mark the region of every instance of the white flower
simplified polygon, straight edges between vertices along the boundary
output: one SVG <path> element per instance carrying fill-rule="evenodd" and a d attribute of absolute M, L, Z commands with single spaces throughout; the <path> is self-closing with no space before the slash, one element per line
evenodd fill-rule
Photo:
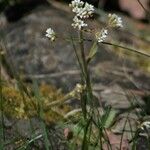
<path fill-rule="evenodd" d="M 76 12 L 78 17 L 83 18 L 88 18 L 93 15 L 94 11 L 94 6 L 90 4 L 86 3 L 85 2 L 85 6 L 82 8 L 78 8 Z"/>
<path fill-rule="evenodd" d="M 88 24 L 84 23 L 84 21 L 80 19 L 76 16 L 75 16 L 73 20 L 74 22 L 73 21 L 72 25 L 74 28 L 78 28 L 80 31 L 82 27 L 86 27 L 87 25 Z"/>
<path fill-rule="evenodd" d="M 141 129 L 144 130 L 144 128 L 149 129 L 150 129 L 150 121 L 146 121 L 141 124 Z"/>
<path fill-rule="evenodd" d="M 108 30 L 107 29 L 103 29 L 99 32 L 98 32 L 95 34 L 97 42 L 102 42 L 106 39 L 108 34 Z"/>
<path fill-rule="evenodd" d="M 79 8 L 83 6 L 84 4 L 84 2 L 79 0 L 74 0 L 70 3 L 72 4 L 69 4 L 69 8 L 70 7 L 74 9 L 75 8 Z"/>
<path fill-rule="evenodd" d="M 123 27 L 122 21 L 121 17 L 119 17 L 115 14 L 109 14 L 108 16 L 109 20 L 108 21 L 108 25 L 111 27 Z"/>
<path fill-rule="evenodd" d="M 51 41 L 54 41 L 56 37 L 56 35 L 53 29 L 49 28 L 46 30 L 46 35 L 44 36 L 48 37 Z"/>
<path fill-rule="evenodd" d="M 85 85 L 82 85 L 78 83 L 79 84 L 76 84 L 75 88 L 69 93 L 71 97 L 75 97 L 79 99 L 80 99 L 80 94 L 82 94 L 86 87 Z"/>
<path fill-rule="evenodd" d="M 68 5 L 72 8 L 72 11 L 77 14 L 75 15 L 78 16 L 80 18 L 88 18 L 93 15 L 94 11 L 94 6 L 90 4 L 87 3 L 87 2 L 84 4 L 85 3 L 79 0 L 75 0 L 71 2 L 72 3 Z"/>
<path fill-rule="evenodd" d="M 82 93 L 85 87 L 82 85 L 78 83 L 77 85 L 76 83 L 75 91 L 78 93 Z"/>

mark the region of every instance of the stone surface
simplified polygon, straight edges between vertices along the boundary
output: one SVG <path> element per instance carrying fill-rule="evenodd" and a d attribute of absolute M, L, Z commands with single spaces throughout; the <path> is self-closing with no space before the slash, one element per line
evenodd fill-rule
<path fill-rule="evenodd" d="M 8 59 L 11 64 L 14 64 L 15 69 L 19 72 L 23 73 L 27 75 L 39 75 L 44 74 L 42 79 L 47 80 L 60 87 L 66 87 L 66 89 L 70 88 L 75 83 L 79 81 L 79 74 L 69 74 L 61 75 L 62 72 L 65 72 L 78 69 L 77 64 L 75 60 L 75 55 L 71 44 L 63 39 L 62 38 L 72 33 L 75 35 L 75 31 L 71 27 L 72 19 L 73 15 L 68 8 L 64 5 L 58 4 L 60 5 L 42 6 L 39 7 L 30 14 L 26 16 L 16 23 L 8 24 L 5 23 L 5 25 L 0 31 L 2 37 L 7 50 Z M 134 73 L 137 69 L 136 65 L 132 62 L 127 59 L 120 59 L 115 53 L 111 51 L 113 47 L 108 47 L 100 44 L 97 55 L 91 66 L 93 68 L 91 72 L 94 80 L 97 82 L 104 82 L 105 85 L 116 80 L 122 84 L 123 82 L 127 85 L 131 85 L 130 81 L 127 77 L 128 75 L 136 77 L 135 82 L 142 82 L 137 80 L 139 76 L 147 77 L 141 72 L 143 71 L 138 70 L 139 74 L 137 77 Z M 45 30 L 50 27 L 51 27 L 60 35 L 56 42 L 52 45 L 49 41 L 45 36 Z M 95 20 L 91 20 L 90 25 L 96 29 L 102 28 L 102 24 Z M 144 83 L 141 87 L 150 88 L 146 85 L 149 83 Z M 54 73 L 60 73 L 60 75 L 51 77 L 51 76 Z M 91 45 L 88 41 L 86 44 L 86 49 Z M 125 76 L 124 71 L 127 71 L 127 76 Z M 123 37 L 125 40 L 127 35 L 123 35 Z M 114 36 L 117 40 L 119 40 L 117 36 Z M 114 35 L 118 32 L 119 31 L 115 31 Z M 47 74 L 50 75 L 50 77 L 46 76 Z M 129 80 L 129 82 L 126 81 Z"/>

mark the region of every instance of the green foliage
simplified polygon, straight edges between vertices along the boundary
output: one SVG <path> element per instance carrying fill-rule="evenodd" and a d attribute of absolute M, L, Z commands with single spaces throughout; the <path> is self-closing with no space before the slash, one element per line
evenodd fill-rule
<path fill-rule="evenodd" d="M 102 119 L 104 119 L 103 123 L 104 121 L 103 126 L 105 128 L 110 128 L 114 121 L 116 117 L 117 111 L 110 108 L 109 107 L 106 111 L 106 112 L 102 117 Z"/>
<path fill-rule="evenodd" d="M 91 48 L 89 52 L 89 54 L 87 58 L 87 63 L 89 63 L 93 58 L 96 54 L 98 49 L 97 43 L 95 42 Z"/>

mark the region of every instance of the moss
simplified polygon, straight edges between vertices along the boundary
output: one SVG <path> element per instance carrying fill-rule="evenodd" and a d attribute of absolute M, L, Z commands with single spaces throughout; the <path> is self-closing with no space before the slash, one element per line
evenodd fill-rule
<path fill-rule="evenodd" d="M 48 85 L 44 83 L 42 84 L 41 84 L 39 88 L 42 96 L 49 99 L 49 101 L 53 101 L 61 99 L 63 96 L 64 98 L 64 94 L 60 91 L 62 90 L 57 89 L 53 86 Z"/>
<path fill-rule="evenodd" d="M 20 118 L 26 118 L 25 110 L 24 109 L 25 105 L 24 104 L 23 99 L 19 91 L 18 91 L 12 87 L 4 87 L 2 88 L 3 104 L 3 109 L 5 114 L 13 117 Z"/>
<path fill-rule="evenodd" d="M 20 91 L 13 87 L 9 86 L 3 86 L 2 91 L 4 111 L 5 115 L 10 116 L 8 117 L 22 118 L 26 118 L 26 119 L 31 117 L 38 116 L 39 109 L 38 101 L 34 96 L 34 94 L 31 98 L 24 94 L 24 98 L 22 95 Z M 64 96 L 65 95 L 61 92 L 62 91 L 57 89 L 53 86 L 43 84 L 39 87 L 40 93 L 41 96 L 42 94 L 41 105 L 44 111 L 44 109 L 47 105 L 53 101 L 55 101 L 63 98 Z M 46 123 L 53 123 L 63 119 L 63 115 L 64 115 L 72 109 L 68 104 L 63 104 L 63 105 L 50 109 L 49 110 L 44 112 L 43 117 Z"/>
<path fill-rule="evenodd" d="M 60 110 L 64 112 L 65 113 L 67 113 L 72 110 L 72 107 L 68 105 L 61 105 L 57 108 Z"/>
<path fill-rule="evenodd" d="M 50 124 L 48 123 L 53 124 L 61 120 L 63 120 L 63 116 L 61 114 L 51 110 L 49 111 L 43 114 L 45 115 L 43 117 L 45 118 L 43 118 L 47 124 Z"/>

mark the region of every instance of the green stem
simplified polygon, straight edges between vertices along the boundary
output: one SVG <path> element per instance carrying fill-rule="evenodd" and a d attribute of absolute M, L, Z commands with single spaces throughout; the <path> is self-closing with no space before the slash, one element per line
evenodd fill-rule
<path fill-rule="evenodd" d="M 79 41 L 80 46 L 80 50 L 81 56 L 82 66 L 84 73 L 85 81 L 84 81 L 86 84 L 87 78 L 88 74 L 87 76 L 88 72 L 86 60 L 84 49 L 84 43 L 82 39 L 83 39 L 83 34 L 81 30 L 79 33 L 79 39 L 80 43 Z"/>
<path fill-rule="evenodd" d="M 137 50 L 126 47 L 112 43 L 105 42 L 101 42 L 104 44 L 118 47 L 124 49 L 128 50 L 128 51 L 136 53 L 147 57 L 150 58 L 150 55 L 142 52 L 138 51 Z"/>
<path fill-rule="evenodd" d="M 83 69 L 85 73 L 85 80 L 87 92 L 88 99 L 90 104 L 93 104 L 91 103 L 93 98 L 91 83 L 90 78 L 90 73 L 88 71 L 88 62 L 87 64 L 84 48 L 84 43 L 82 31 L 80 31 L 79 34 L 80 45 L 81 57 L 83 65 Z"/>
<path fill-rule="evenodd" d="M 49 140 L 47 130 L 46 124 L 45 124 L 43 119 L 44 117 L 44 113 L 43 109 L 42 98 L 39 92 L 38 86 L 36 82 L 34 80 L 34 84 L 35 96 L 37 100 L 38 104 L 38 115 L 41 122 L 40 121 L 41 125 L 41 126 L 43 133 L 44 142 L 45 146 L 45 150 L 50 150 L 51 149 L 50 146 L 51 146 Z"/>
<path fill-rule="evenodd" d="M 74 49 L 77 60 L 78 61 L 81 72 L 81 77 L 83 83 L 84 78 L 83 80 L 84 76 L 84 71 L 83 70 L 81 61 L 78 53 L 74 42 L 72 36 L 69 37 L 71 37 L 71 41 L 73 46 L 73 50 Z"/>
<path fill-rule="evenodd" d="M 79 42 L 80 40 L 79 44 L 80 48 L 81 62 L 82 66 L 83 70 L 82 68 L 84 75 L 83 73 L 84 80 L 83 78 L 83 83 L 81 83 L 86 85 L 86 89 L 82 95 L 81 93 L 81 104 L 84 117 L 85 121 L 87 117 L 87 112 L 86 108 L 87 102 L 87 96 L 88 90 L 87 90 L 89 85 L 88 76 L 88 72 L 86 60 L 84 49 L 84 43 L 82 39 L 83 39 L 83 36 L 82 31 L 79 31 Z"/>
<path fill-rule="evenodd" d="M 92 115 L 89 119 L 89 121 L 88 119 L 85 127 L 84 130 L 84 135 L 82 143 L 82 148 L 80 149 L 84 150 L 88 150 L 88 144 L 89 140 L 88 142 L 87 139 L 88 129 L 90 125 L 92 120 Z M 89 136 L 90 136 L 90 135 L 89 134 Z"/>

